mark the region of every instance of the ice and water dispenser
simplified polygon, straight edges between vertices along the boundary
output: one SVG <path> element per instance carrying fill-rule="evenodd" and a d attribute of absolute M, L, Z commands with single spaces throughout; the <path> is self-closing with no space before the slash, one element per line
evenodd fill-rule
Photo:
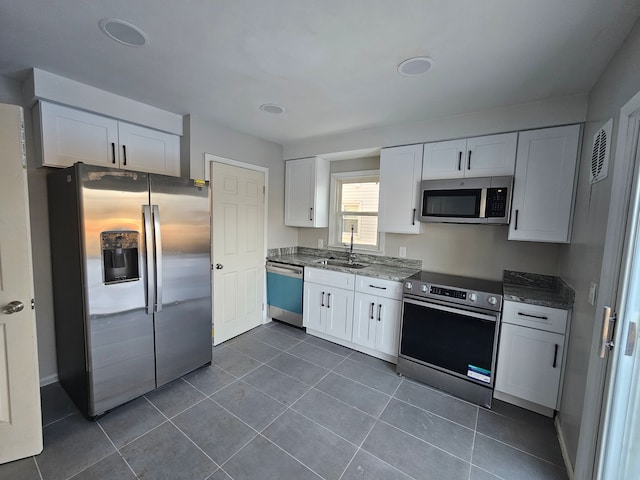
<path fill-rule="evenodd" d="M 104 284 L 112 284 L 137 280 L 140 278 L 138 256 L 139 240 L 139 233 L 134 231 L 108 231 L 106 232 L 101 232 L 101 246 L 103 266 L 103 278 Z"/>

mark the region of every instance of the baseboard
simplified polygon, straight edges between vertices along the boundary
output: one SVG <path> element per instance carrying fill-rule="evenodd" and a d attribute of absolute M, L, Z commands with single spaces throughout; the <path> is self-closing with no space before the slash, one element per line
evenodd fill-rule
<path fill-rule="evenodd" d="M 41 387 L 54 383 L 58 381 L 58 377 L 57 373 L 45 377 L 41 377 L 40 380 L 40 387 Z"/>
<path fill-rule="evenodd" d="M 555 416 L 554 423 L 558 437 L 561 450 L 567 473 L 570 480 L 574 480 L 574 471 L 571 463 L 566 444 L 562 428 L 558 416 Z"/>

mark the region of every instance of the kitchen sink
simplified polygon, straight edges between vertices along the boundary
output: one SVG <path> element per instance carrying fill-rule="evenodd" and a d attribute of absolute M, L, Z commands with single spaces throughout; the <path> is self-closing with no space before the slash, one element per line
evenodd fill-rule
<path fill-rule="evenodd" d="M 322 265 L 334 266 L 350 268 L 356 269 L 360 269 L 368 267 L 370 265 L 354 262 L 350 263 L 346 260 L 332 259 L 322 259 L 314 262 L 314 263 Z"/>

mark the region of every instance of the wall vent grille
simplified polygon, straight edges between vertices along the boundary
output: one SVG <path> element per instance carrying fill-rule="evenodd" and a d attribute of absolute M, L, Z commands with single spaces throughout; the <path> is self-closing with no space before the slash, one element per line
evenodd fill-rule
<path fill-rule="evenodd" d="M 593 138 L 593 144 L 591 161 L 590 180 L 591 184 L 597 183 L 607 177 L 608 173 L 609 158 L 613 119 L 609 119 L 596 133 Z"/>

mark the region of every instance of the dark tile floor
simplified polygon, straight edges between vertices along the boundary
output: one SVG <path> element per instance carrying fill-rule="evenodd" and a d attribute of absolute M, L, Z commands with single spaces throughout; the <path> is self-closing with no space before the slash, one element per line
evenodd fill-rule
<path fill-rule="evenodd" d="M 257 328 L 213 350 L 213 364 L 110 412 L 95 423 L 81 416 L 57 383 L 42 389 L 45 451 L 35 457 L 0 466 L 0 480 L 179 479 L 239 480 L 370 479 L 425 479 L 470 480 L 567 479 L 552 420 L 497 401 L 491 412 L 396 375 L 393 365 L 317 338 L 283 324 L 273 323 Z"/>

